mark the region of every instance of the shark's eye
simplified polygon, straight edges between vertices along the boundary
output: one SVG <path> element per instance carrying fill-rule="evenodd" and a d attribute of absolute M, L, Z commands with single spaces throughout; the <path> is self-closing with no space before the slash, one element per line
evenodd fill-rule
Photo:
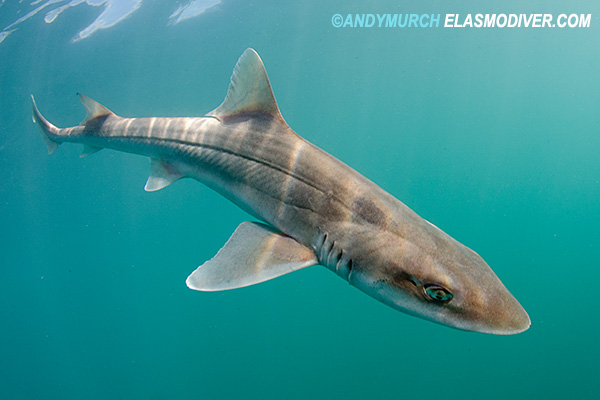
<path fill-rule="evenodd" d="M 445 304 L 448 303 L 453 299 L 453 295 L 448 290 L 441 286 L 436 284 L 425 284 L 423 288 L 426 295 L 432 301 Z"/>

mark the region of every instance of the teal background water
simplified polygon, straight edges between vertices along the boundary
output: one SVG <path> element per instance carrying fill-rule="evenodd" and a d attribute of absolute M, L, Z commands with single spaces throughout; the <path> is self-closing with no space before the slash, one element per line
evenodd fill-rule
<path fill-rule="evenodd" d="M 0 45 L 0 397 L 8 399 L 130 399 L 217 398 L 294 399 L 319 398 L 596 399 L 599 389 L 598 301 L 600 220 L 600 3 L 588 2 L 467 2 L 427 1 L 306 1 L 298 2 L 225 0 L 217 9 L 175 26 L 165 26 L 174 3 L 148 1 L 126 21 L 74 44 L 69 40 L 98 16 L 97 8 L 78 6 L 48 25 L 32 17 Z M 34 93 L 43 114 L 58 126 L 76 125 L 85 114 L 74 93 L 83 92 L 123 116 L 200 116 L 218 106 L 224 97 L 233 65 L 246 47 L 254 47 L 263 58 L 282 113 L 293 130 L 372 179 L 424 217 L 482 255 L 532 317 L 532 328 L 521 335 L 503 337 L 458 331 L 399 313 L 368 297 L 322 267 L 306 269 L 254 287 L 219 293 L 195 293 L 184 286 L 187 275 L 219 250 L 239 223 L 251 217 L 197 182 L 186 179 L 156 193 L 143 192 L 149 162 L 142 157 L 107 151 L 79 160 L 79 145 L 63 145 L 50 157 L 32 121 L 29 94 Z M 333 13 L 592 13 L 590 29 L 335 29 L 330 22 Z M 16 19 L 17 1 L 0 7 L 2 27 Z"/>

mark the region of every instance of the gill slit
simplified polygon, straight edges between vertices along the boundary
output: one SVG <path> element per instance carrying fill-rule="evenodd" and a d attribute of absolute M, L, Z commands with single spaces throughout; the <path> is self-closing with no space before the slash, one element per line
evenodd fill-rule
<path fill-rule="evenodd" d="M 319 228 L 318 231 L 317 239 L 313 247 L 320 263 L 341 277 L 350 282 L 354 268 L 354 264 L 353 261 L 344 250 L 345 249 L 339 247 L 334 239 L 326 232 Z"/>

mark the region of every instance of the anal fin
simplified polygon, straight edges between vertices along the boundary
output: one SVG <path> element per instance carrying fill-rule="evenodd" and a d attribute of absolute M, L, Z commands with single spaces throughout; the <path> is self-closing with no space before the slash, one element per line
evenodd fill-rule
<path fill-rule="evenodd" d="M 186 283 L 188 287 L 195 290 L 208 291 L 226 290 L 248 286 L 269 280 L 306 267 L 314 265 L 319 263 L 313 250 L 306 246 L 266 225 L 252 222 L 244 222 L 236 230 L 228 241 L 215 257 L 205 263 L 197 269 L 187 278 Z"/>

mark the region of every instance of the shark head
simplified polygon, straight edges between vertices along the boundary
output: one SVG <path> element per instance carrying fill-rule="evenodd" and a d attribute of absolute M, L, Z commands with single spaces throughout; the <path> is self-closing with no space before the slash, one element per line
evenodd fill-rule
<path fill-rule="evenodd" d="M 516 334 L 527 330 L 531 323 L 528 315 L 521 305 L 505 287 L 489 266 L 478 254 L 454 240 L 437 228 L 435 248 L 423 248 L 422 244 L 394 237 L 387 240 L 388 245 L 381 247 L 368 258 L 358 261 L 349 278 L 349 282 L 363 291 L 397 310 L 457 329 L 502 335 Z"/>

